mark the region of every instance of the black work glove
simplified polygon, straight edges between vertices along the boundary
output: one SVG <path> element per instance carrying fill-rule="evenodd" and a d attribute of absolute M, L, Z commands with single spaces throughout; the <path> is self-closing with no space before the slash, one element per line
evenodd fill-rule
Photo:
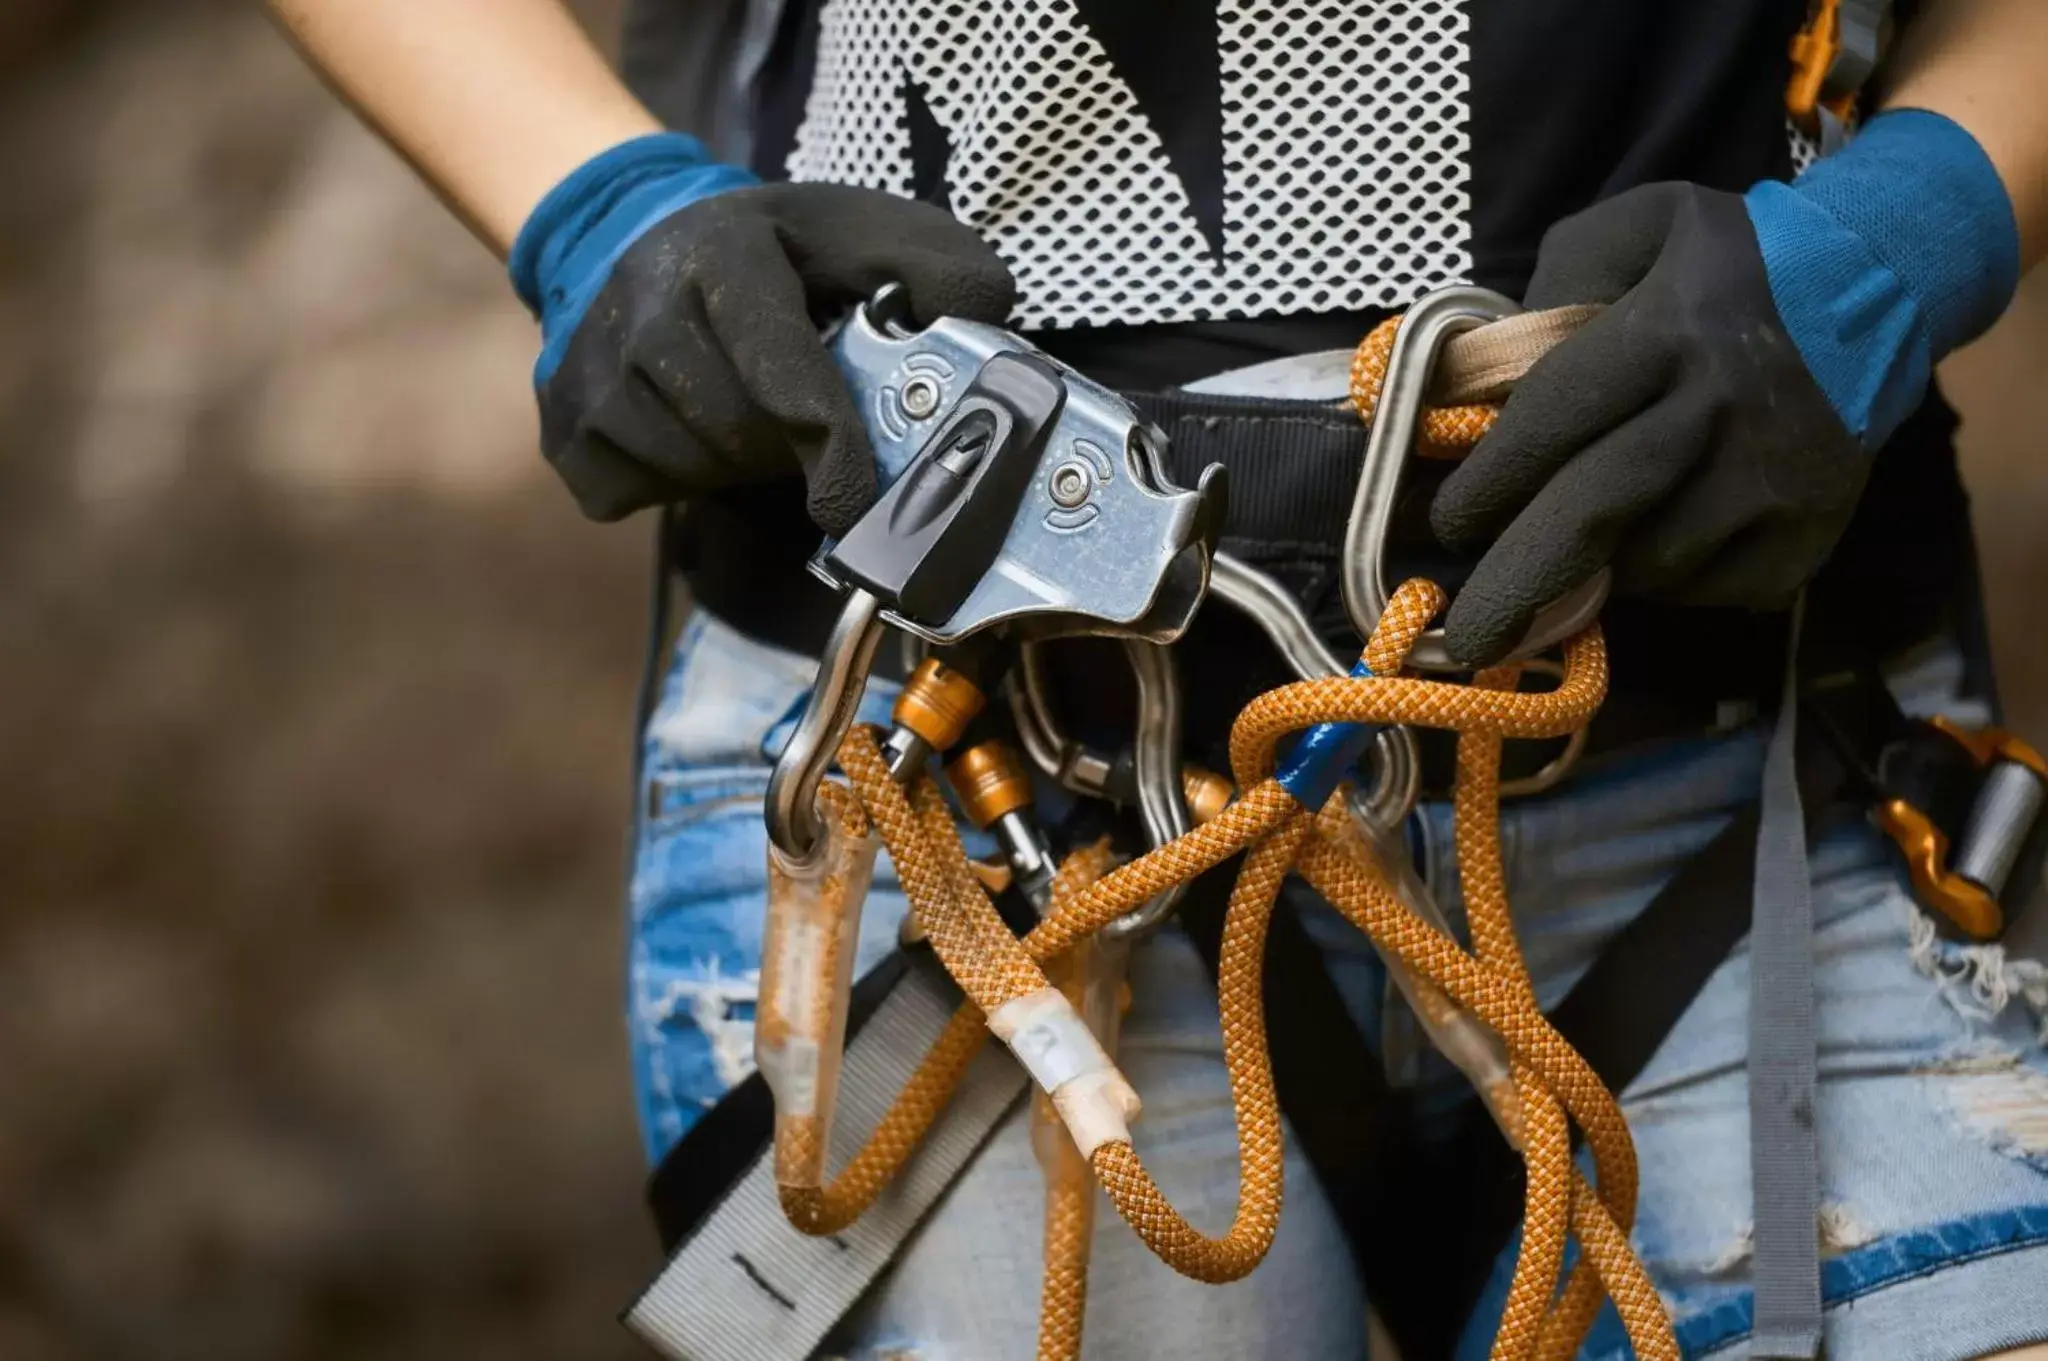
<path fill-rule="evenodd" d="M 1618 591 L 1682 603 L 1770 608 L 1788 604 L 1846 529 L 1871 463 L 1809 371 L 1779 315 L 1743 197 L 1690 184 L 1642 186 L 1565 220 L 1546 233 L 1525 302 L 1532 309 L 1592 301 L 1612 305 L 1536 363 L 1513 391 L 1493 429 L 1440 489 L 1431 508 L 1432 529 L 1447 548 L 1485 553 L 1447 614 L 1447 645 L 1458 660 L 1480 666 L 1501 658 L 1522 635 L 1537 610 L 1611 563 Z"/>
<path fill-rule="evenodd" d="M 537 378 L 544 452 L 588 516 L 602 520 L 731 485 L 797 475 L 806 478 L 808 515 L 826 534 L 843 534 L 874 501 L 878 489 L 872 452 L 859 414 L 820 336 L 820 325 L 892 280 L 906 285 L 911 312 L 921 325 L 950 314 L 999 324 L 1012 306 L 1015 285 L 1004 263 L 972 230 L 936 207 L 873 190 L 828 184 L 777 184 L 728 190 L 691 203 L 652 225 L 625 248 L 571 333 L 557 365 Z"/>

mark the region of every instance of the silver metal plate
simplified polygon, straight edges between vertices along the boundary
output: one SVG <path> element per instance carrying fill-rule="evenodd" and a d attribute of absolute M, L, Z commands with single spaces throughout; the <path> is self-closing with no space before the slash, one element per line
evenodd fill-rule
<path fill-rule="evenodd" d="M 1207 479 L 1195 492 L 1173 487 L 1164 470 L 1165 437 L 1121 397 L 1062 365 L 1067 401 L 994 565 L 950 618 L 938 624 L 882 613 L 890 623 L 935 643 L 950 643 L 1004 621 L 1034 638 L 1110 632 L 1169 643 L 1185 632 L 1206 590 L 1211 547 L 1222 521 L 1221 486 Z M 1002 352 L 1043 353 L 998 327 L 948 318 L 916 332 L 901 325 L 899 293 L 888 288 L 842 323 L 829 343 L 863 416 L 884 484 L 900 475 L 940 425 L 988 359 Z M 815 561 L 812 569 L 834 587 L 844 587 Z"/>

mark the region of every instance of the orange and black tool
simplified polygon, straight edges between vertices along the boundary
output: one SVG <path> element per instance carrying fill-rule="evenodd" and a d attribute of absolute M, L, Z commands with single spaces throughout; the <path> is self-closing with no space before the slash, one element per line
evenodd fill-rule
<path fill-rule="evenodd" d="M 1047 838 L 1032 813 L 1036 794 L 1029 774 L 1012 745 L 1001 737 L 976 735 L 978 739 L 947 764 L 946 777 L 966 816 L 975 827 L 996 837 L 1017 886 L 1034 909 L 1042 913 L 1048 904 L 1057 862 Z"/>
<path fill-rule="evenodd" d="M 2037 878 L 2042 806 L 2048 802 L 2048 764 L 2034 747 L 2001 728 L 1967 729 L 1939 715 L 1925 724 L 1967 755 L 1977 776 L 1974 795 L 1959 828 L 1946 831 L 1931 812 L 1904 797 L 1887 798 L 1873 807 L 1873 819 L 1900 849 L 1917 899 L 1940 912 L 1964 934 L 1983 941 L 2001 935 L 2008 922 L 2005 898 L 2029 891 L 2028 879 Z M 2025 864 L 2036 874 L 2013 874 Z"/>
<path fill-rule="evenodd" d="M 1005 641 L 991 635 L 980 635 L 926 656 L 907 678 L 892 710 L 893 729 L 883 744 L 883 753 L 893 777 L 904 778 L 905 772 L 953 749 L 986 705 L 987 695 L 997 686 L 1014 651 Z"/>
<path fill-rule="evenodd" d="M 1822 110 L 1844 124 L 1852 120 L 1859 94 L 1874 71 L 1890 32 L 1887 0 L 1812 0 L 1807 20 L 1789 45 L 1793 69 L 1786 91 L 1786 109 L 1793 121 L 1810 134 L 1818 131 Z"/>
<path fill-rule="evenodd" d="M 1982 942 L 2004 934 L 2017 910 L 2041 885 L 2042 861 L 2048 850 L 2048 763 L 2032 746 L 2000 728 L 1970 729 L 1946 717 L 1906 717 L 1879 676 L 1870 671 L 1815 688 L 1804 704 L 1849 770 L 1873 821 L 1898 849 L 1915 898 L 1949 931 Z"/>

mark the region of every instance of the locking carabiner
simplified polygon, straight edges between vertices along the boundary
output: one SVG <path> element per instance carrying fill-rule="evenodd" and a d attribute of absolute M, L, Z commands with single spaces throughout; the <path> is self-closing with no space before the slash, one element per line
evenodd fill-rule
<path fill-rule="evenodd" d="M 1132 752 L 1104 753 L 1070 737 L 1053 709 L 1044 672 L 1042 646 L 1026 642 L 1019 650 L 1018 664 L 1005 680 L 1005 693 L 1021 745 L 1037 770 L 1074 793 L 1118 803 L 1137 801 L 1138 785 Z M 1253 620 L 1300 679 L 1316 679 L 1347 674 L 1335 653 L 1324 644 L 1298 603 L 1277 580 L 1220 551 L 1212 559 L 1210 596 L 1235 606 Z M 1377 826 L 1397 826 L 1418 801 L 1421 765 L 1411 731 L 1389 726 L 1376 734 L 1372 784 L 1364 799 Z M 1225 778 L 1183 762 L 1179 786 L 1198 823 L 1228 800 L 1230 787 Z"/>
<path fill-rule="evenodd" d="M 1122 644 L 1134 678 L 1137 700 L 1134 743 L 1128 755 L 1106 756 L 1070 739 L 1061 728 L 1046 694 L 1039 644 L 1025 643 L 1007 685 L 1013 722 L 1022 748 L 1035 767 L 1064 787 L 1088 797 L 1135 805 L 1150 845 L 1164 845 L 1191 830 L 1196 821 L 1191 805 L 1203 799 L 1213 802 L 1213 775 L 1183 765 L 1180 744 L 1181 712 L 1179 683 L 1169 647 L 1127 637 Z M 1127 940 L 1146 933 L 1170 916 L 1184 895 L 1185 887 L 1177 885 L 1106 925 L 1102 933 L 1111 940 Z"/>

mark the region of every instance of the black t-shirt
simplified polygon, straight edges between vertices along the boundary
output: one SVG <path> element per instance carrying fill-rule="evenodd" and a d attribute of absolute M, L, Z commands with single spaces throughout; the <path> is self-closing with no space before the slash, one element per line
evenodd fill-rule
<path fill-rule="evenodd" d="M 1150 390 L 1280 354 L 1353 345 L 1374 320 L 1430 288 L 1465 279 L 1520 296 L 1544 230 L 1557 219 L 1634 184 L 1681 178 L 1736 191 L 1792 170 L 1796 141 L 1782 108 L 1788 45 L 1806 13 L 1805 0 L 1063 0 L 1008 7 L 939 0 L 792 0 L 760 88 L 756 169 L 769 178 L 830 179 L 912 194 L 947 207 L 984 233 L 1012 265 L 1022 290 L 1014 323 L 1059 355 L 1112 385 Z"/>
<path fill-rule="evenodd" d="M 1000 6 L 969 0 L 782 0 L 780 28 L 753 90 L 754 167 L 767 178 L 828 179 L 913 195 L 947 207 L 996 245 L 1020 280 L 1016 327 L 1090 376 L 1127 391 L 1153 391 L 1280 355 L 1352 346 L 1377 319 L 1432 288 L 1462 279 L 1521 296 L 1545 230 L 1560 218 L 1637 184 L 1678 178 L 1738 192 L 1763 177 L 1787 178 L 1814 149 L 1790 128 L 1782 106 L 1791 43 L 1807 0 L 1042 0 Z M 1878 456 L 1863 505 L 1822 579 L 1830 616 L 1867 612 L 1873 646 L 1912 640 L 1971 596 L 1967 509 L 1952 453 L 1953 418 L 1935 396 Z M 784 590 L 758 550 L 801 521 L 794 495 L 726 498 L 698 507 L 699 571 L 733 578 L 720 590 L 698 580 L 700 595 L 728 612 L 785 619 L 810 602 L 799 565 Z M 1684 612 L 1676 634 L 1626 646 L 1615 608 L 1616 684 L 1665 682 L 1705 659 L 1683 657 L 1701 612 Z M 789 530 L 792 565 L 812 546 L 808 533 Z"/>

